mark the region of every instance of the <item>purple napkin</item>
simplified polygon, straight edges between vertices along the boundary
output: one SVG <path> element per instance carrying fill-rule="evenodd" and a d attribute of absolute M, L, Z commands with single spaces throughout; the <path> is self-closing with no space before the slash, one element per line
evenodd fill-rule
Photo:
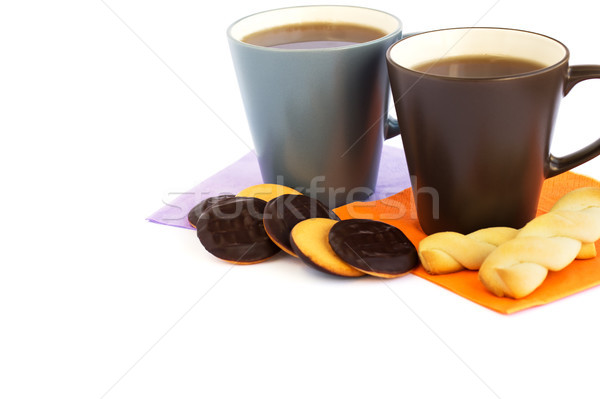
<path fill-rule="evenodd" d="M 209 197 L 224 194 L 235 194 L 247 187 L 263 183 L 256 157 L 253 153 L 248 153 L 240 159 L 186 192 L 181 193 L 147 218 L 151 222 L 177 227 L 192 229 L 187 220 L 187 215 L 190 209 L 201 201 Z M 378 180 L 374 194 L 367 200 L 372 201 L 382 199 L 397 193 L 410 186 L 410 181 L 404 153 L 402 149 L 384 145 L 381 159 Z"/>

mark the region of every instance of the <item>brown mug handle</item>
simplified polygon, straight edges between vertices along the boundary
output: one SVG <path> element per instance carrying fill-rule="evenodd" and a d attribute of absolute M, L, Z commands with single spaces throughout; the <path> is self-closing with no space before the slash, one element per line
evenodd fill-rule
<path fill-rule="evenodd" d="M 545 177 L 547 178 L 552 177 L 567 171 L 592 159 L 600 154 L 600 138 L 589 145 L 577 151 L 563 157 L 559 157 L 549 154 L 548 165 Z M 584 80 L 595 78 L 600 78 L 600 65 L 577 65 L 569 67 L 564 88 L 564 95 L 565 97 L 576 84 Z"/>

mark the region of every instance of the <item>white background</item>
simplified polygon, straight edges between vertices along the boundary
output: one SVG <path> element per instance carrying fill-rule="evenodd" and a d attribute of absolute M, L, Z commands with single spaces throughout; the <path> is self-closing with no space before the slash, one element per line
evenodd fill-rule
<path fill-rule="evenodd" d="M 0 4 L 0 236 L 0 398 L 409 398 L 454 397 L 467 398 L 598 397 L 599 325 L 600 289 L 593 289 L 546 306 L 505 317 L 411 275 L 390 282 L 375 279 L 339 280 L 318 273 L 285 256 L 252 267 L 233 267 L 208 255 L 191 231 L 147 223 L 144 219 L 177 192 L 185 191 L 248 152 L 251 142 L 225 38 L 226 27 L 240 17 L 262 10 L 303 3 L 288 1 L 114 1 L 4 1 Z M 600 63 L 600 25 L 589 1 L 554 2 L 517 0 L 360 2 L 347 0 L 343 3 L 382 9 L 403 19 L 406 32 L 458 26 L 501 26 L 532 30 L 558 38 L 570 48 L 573 63 Z M 597 139 L 600 126 L 598 107 L 600 80 L 579 84 L 563 102 L 552 151 L 563 155 Z M 576 170 L 600 180 L 600 158 Z M 402 146 L 399 137 L 390 144 Z"/>

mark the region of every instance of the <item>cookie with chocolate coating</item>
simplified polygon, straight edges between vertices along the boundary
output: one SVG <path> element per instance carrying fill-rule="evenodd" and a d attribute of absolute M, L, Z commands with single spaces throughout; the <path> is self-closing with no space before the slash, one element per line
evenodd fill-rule
<path fill-rule="evenodd" d="M 197 223 L 203 212 L 214 205 L 225 200 L 231 199 L 235 196 L 231 194 L 226 194 L 224 195 L 215 196 L 207 198 L 199 203 L 190 210 L 187 217 L 189 223 L 192 227 L 196 228 Z"/>
<path fill-rule="evenodd" d="M 329 243 L 328 238 L 329 232 L 332 226 L 339 222 L 335 220 L 322 218 L 312 218 L 299 222 L 292 230 L 290 236 L 290 244 L 295 253 L 303 262 L 319 271 L 339 276 L 350 277 L 364 276 L 364 273 L 345 262 L 335 254 Z"/>
<path fill-rule="evenodd" d="M 271 240 L 287 253 L 293 256 L 297 256 L 292 249 L 290 242 L 290 234 L 295 225 L 301 221 L 312 218 L 322 218 L 337 219 L 336 215 L 317 199 L 304 195 L 284 194 L 269 201 L 265 207 L 264 218 L 264 223 L 265 229 Z"/>
<path fill-rule="evenodd" d="M 257 198 L 233 197 L 219 202 L 210 207 L 202 213 L 202 217 L 198 219 L 197 228 L 197 235 L 201 243 L 209 253 L 219 258 L 235 264 L 251 264 L 260 262 L 269 258 L 281 250 L 272 242 L 265 231 L 263 223 L 263 215 L 266 202 Z"/>
<path fill-rule="evenodd" d="M 378 221 L 363 219 L 349 219 L 336 223 L 329 232 L 329 242 L 332 248 L 339 257 L 352 266 L 363 272 L 377 277 L 392 278 L 400 276 L 408 272 L 419 264 L 416 248 L 403 232 L 394 226 Z"/>

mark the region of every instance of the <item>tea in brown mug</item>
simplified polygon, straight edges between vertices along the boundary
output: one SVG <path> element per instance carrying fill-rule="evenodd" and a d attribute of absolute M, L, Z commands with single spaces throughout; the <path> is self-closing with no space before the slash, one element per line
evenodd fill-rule
<path fill-rule="evenodd" d="M 411 69 L 420 72 L 435 75 L 462 78 L 489 78 L 516 75 L 530 72 L 544 68 L 544 64 L 536 61 L 527 59 L 510 57 L 489 55 L 477 55 L 458 56 L 446 58 L 439 60 L 429 61 L 415 66 Z"/>
<path fill-rule="evenodd" d="M 386 32 L 369 26 L 350 23 L 314 22 L 307 22 L 278 26 L 255 32 L 244 37 L 242 41 L 246 43 L 267 47 L 272 47 L 284 49 L 304 49 L 327 48 L 346 46 L 358 43 L 362 43 L 374 40 L 385 36 Z"/>

